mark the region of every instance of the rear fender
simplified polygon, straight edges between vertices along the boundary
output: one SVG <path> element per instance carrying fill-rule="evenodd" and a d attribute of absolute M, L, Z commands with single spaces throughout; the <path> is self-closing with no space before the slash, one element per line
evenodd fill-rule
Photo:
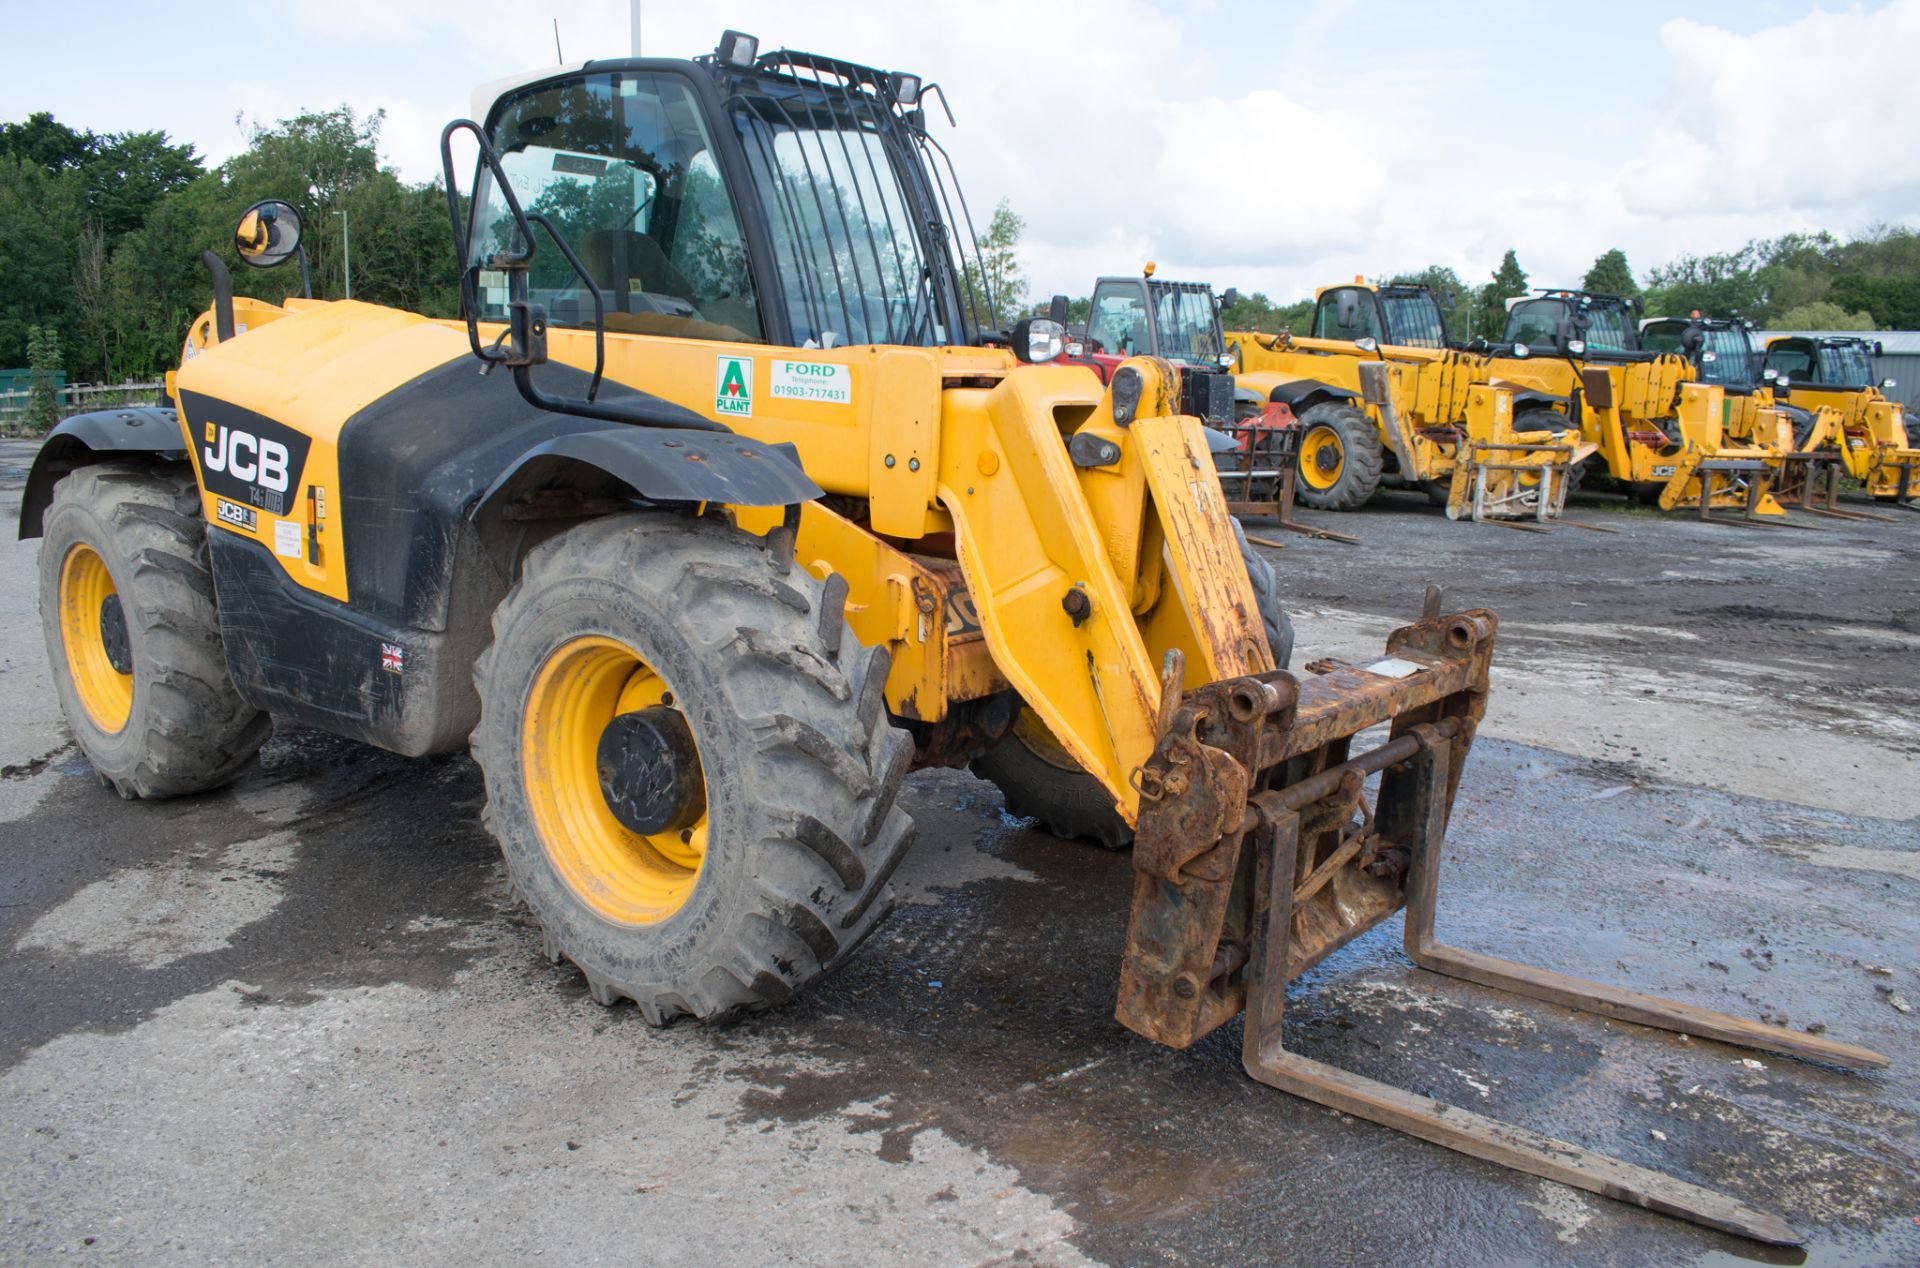
<path fill-rule="evenodd" d="M 36 456 L 24 486 L 18 532 L 19 539 L 39 538 L 55 484 L 69 472 L 84 466 L 125 456 L 142 455 L 164 462 L 186 461 L 187 454 L 175 411 L 170 407 L 147 406 L 79 414 L 63 421 L 51 431 Z"/>

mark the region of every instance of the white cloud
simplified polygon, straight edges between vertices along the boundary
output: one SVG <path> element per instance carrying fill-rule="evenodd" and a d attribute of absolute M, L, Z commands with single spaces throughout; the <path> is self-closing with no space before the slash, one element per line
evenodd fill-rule
<path fill-rule="evenodd" d="M 1650 215 L 1870 209 L 1883 213 L 1908 210 L 1920 189 L 1920 151 L 1903 139 L 1908 122 L 1920 115 L 1920 78 L 1915 75 L 1914 55 L 1920 52 L 1920 0 L 1896 0 L 1875 11 L 1814 12 L 1799 20 L 1743 36 L 1684 18 L 1664 23 L 1659 35 L 1669 63 L 1671 90 L 1664 117 L 1620 177 L 1629 210 Z"/>

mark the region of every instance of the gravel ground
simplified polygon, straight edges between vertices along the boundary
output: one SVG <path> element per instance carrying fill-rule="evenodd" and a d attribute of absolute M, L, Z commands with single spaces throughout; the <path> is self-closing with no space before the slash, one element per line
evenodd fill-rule
<path fill-rule="evenodd" d="M 546 1255 L 565 1262 L 908 1260 L 943 1263 L 1914 1264 L 1920 1256 L 1920 703 L 1920 520 L 1761 532 L 1625 514 L 1594 498 L 1578 514 L 1622 531 L 1537 534 L 1446 523 L 1417 499 L 1392 499 L 1337 520 L 1363 547 L 1290 538 L 1272 557 L 1294 602 L 1302 658 L 1370 655 L 1431 582 L 1502 617 L 1495 697 L 1463 784 L 1442 885 L 1441 931 L 1449 941 L 1879 1048 L 1895 1068 L 1855 1075 L 1570 1013 L 1415 971 L 1399 954 L 1397 921 L 1361 939 L 1290 990 L 1289 1034 L 1307 1054 L 1717 1186 L 1782 1212 L 1812 1239 L 1804 1260 L 1467 1159 L 1254 1085 L 1239 1072 L 1237 1024 L 1178 1054 L 1130 1037 L 1110 1019 L 1130 881 L 1126 857 L 1058 841 L 1005 814 L 996 789 L 954 771 L 915 775 L 905 797 L 921 829 L 889 923 L 847 967 L 787 1009 L 731 1028 L 649 1031 L 631 1008 L 599 1009 L 575 974 L 547 966 L 479 821 L 480 779 L 466 758 L 407 760 L 312 732 L 281 733 L 231 790 L 168 804 L 125 804 L 101 790 L 69 743 L 49 686 L 34 597 L 35 544 L 0 543 L 0 1187 L 0 1262 L 44 1263 L 61 1253 L 168 1263 L 464 1263 Z M 11 524 L 32 446 L 0 441 L 0 516 Z"/>

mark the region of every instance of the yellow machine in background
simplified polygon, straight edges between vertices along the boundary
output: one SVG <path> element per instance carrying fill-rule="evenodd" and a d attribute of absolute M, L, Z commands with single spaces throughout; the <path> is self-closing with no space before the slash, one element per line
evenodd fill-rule
<path fill-rule="evenodd" d="M 1551 395 L 1491 381 L 1485 354 L 1448 347 L 1438 303 L 1423 286 L 1373 286 L 1357 278 L 1353 284 L 1319 289 L 1309 338 L 1230 331 L 1241 388 L 1289 405 L 1300 419 L 1298 496 L 1306 504 L 1323 509 L 1353 510 L 1382 486 L 1421 489 L 1452 518 L 1549 520 L 1560 516 L 1575 467 L 1593 450 L 1574 436 Z"/>
<path fill-rule="evenodd" d="M 1586 441 L 1597 447 L 1590 464 L 1631 494 L 1664 510 L 1693 509 L 1705 520 L 1716 510 L 1738 510 L 1744 522 L 1786 515 L 1771 491 L 1777 476 L 1771 449 L 1732 438 L 1725 428 L 1725 395 L 1697 382 L 1696 367 L 1681 353 L 1650 351 L 1641 346 L 1633 312 L 1619 296 L 1549 288 L 1511 303 L 1503 343 L 1495 347 L 1487 371 L 1495 379 L 1559 398 Z"/>
<path fill-rule="evenodd" d="M 1789 336 L 1772 339 L 1765 350 L 1764 365 L 1790 391 L 1793 404 L 1825 414 L 1821 426 L 1808 437 L 1806 448 L 1833 450 L 1849 475 L 1861 482 L 1874 500 L 1911 507 L 1920 494 L 1920 447 L 1915 447 L 1904 408 L 1884 396 L 1893 381 L 1873 381 L 1870 357 L 1874 346 L 1863 338 Z"/>
<path fill-rule="evenodd" d="M 912 766 L 973 764 L 1015 798 L 1070 790 L 1133 829 L 1132 900 L 1114 1015 L 1135 1033 L 1183 1049 L 1245 1013 L 1243 1065 L 1259 1081 L 1505 1165 L 1771 1242 L 1799 1240 L 1782 1220 L 1731 1198 L 1320 1064 L 1285 1047 L 1286 984 L 1404 909 L 1408 955 L 1435 972 L 1691 1035 L 1853 1067 L 1887 1064 L 1863 1049 L 1445 947 L 1431 936 L 1447 825 L 1488 695 L 1498 619 L 1488 611 L 1442 612 L 1438 591 L 1373 661 L 1291 674 L 1275 655 L 1273 571 L 1257 569 L 1231 517 L 1193 401 L 1232 391 L 1221 372 L 1129 356 L 1103 385 L 1082 367 L 1045 365 L 1062 332 L 1037 318 L 1004 333 L 984 327 L 981 255 L 947 200 L 959 184 L 925 131 L 920 77 L 782 49 L 729 30 L 709 57 L 596 61 L 511 82 L 441 137 L 466 320 L 452 323 L 363 302 L 241 302 L 219 257 L 206 253 L 215 298 L 170 382 L 175 407 L 87 415 L 61 424 L 38 457 L 23 492 L 21 534 L 40 537 L 42 615 L 55 681 L 78 748 L 128 798 L 216 788 L 245 768 L 273 718 L 416 754 L 471 751 L 486 781 L 485 821 L 553 959 L 578 965 L 596 1002 L 633 1001 L 650 1023 L 722 1019 L 778 1005 L 852 955 L 883 918 L 913 827 L 897 796 Z M 284 204 L 242 221 L 238 258 L 265 267 L 297 251 L 298 217 Z M 467 199 L 451 151 L 461 135 L 480 149 Z"/>

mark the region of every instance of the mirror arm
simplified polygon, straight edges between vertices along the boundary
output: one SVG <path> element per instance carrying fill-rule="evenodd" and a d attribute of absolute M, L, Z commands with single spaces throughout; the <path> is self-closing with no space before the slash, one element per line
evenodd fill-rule
<path fill-rule="evenodd" d="M 303 298 L 311 300 L 312 294 L 308 262 L 308 258 L 304 250 L 304 244 L 296 248 L 300 266 Z"/>
<path fill-rule="evenodd" d="M 543 213 L 529 213 L 529 221 L 542 227 L 566 260 L 582 285 L 592 297 L 595 311 L 595 364 L 586 398 L 588 402 L 595 402 L 603 375 L 605 358 L 604 334 L 605 330 L 605 308 L 600 289 L 577 255 Z"/>
<path fill-rule="evenodd" d="M 473 355 L 489 367 L 506 363 L 508 357 L 496 344 L 490 348 L 482 343 L 478 330 L 477 301 L 470 262 L 471 254 L 468 227 L 460 212 L 459 187 L 451 149 L 452 136 L 461 131 L 471 132 L 479 146 L 479 163 L 494 175 L 516 224 L 516 235 L 526 220 L 511 186 L 505 179 L 497 157 L 479 124 L 469 119 L 452 120 L 442 131 L 440 148 L 448 208 L 460 284 L 461 306 Z M 525 264 L 532 256 L 532 243 L 529 237 L 525 253 L 499 253 L 494 262 L 510 268 L 515 264 Z M 479 171 L 476 167 L 475 194 L 477 190 Z"/>

